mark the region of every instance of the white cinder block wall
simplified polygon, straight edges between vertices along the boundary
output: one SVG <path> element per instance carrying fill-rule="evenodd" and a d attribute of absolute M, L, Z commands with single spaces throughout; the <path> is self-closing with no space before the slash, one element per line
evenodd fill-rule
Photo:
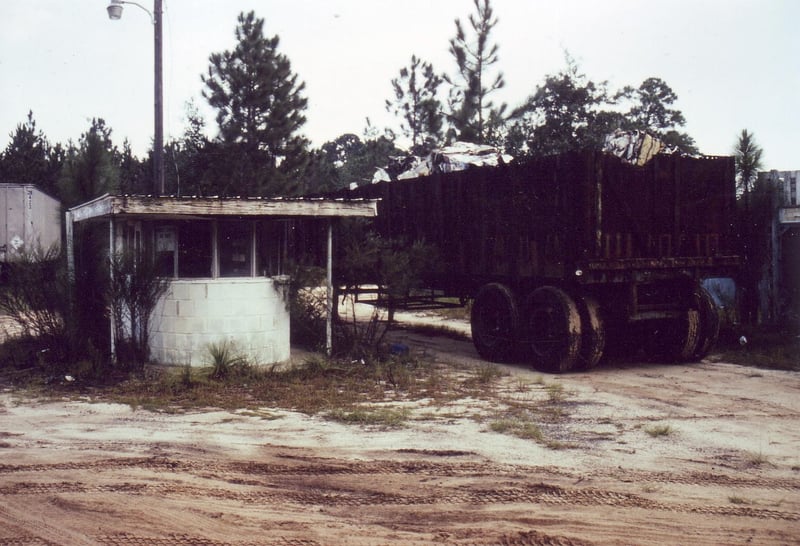
<path fill-rule="evenodd" d="M 288 289 L 270 278 L 256 278 L 173 280 L 167 294 L 162 297 L 151 318 L 150 350 L 152 360 L 164 364 L 202 366 L 211 365 L 208 345 L 226 340 L 234 343 L 238 352 L 246 355 L 253 364 L 269 364 L 287 361 L 290 356 L 290 322 L 285 293 Z"/>

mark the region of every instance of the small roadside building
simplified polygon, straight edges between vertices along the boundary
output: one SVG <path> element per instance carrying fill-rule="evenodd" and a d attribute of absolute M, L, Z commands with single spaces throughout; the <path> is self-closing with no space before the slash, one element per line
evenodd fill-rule
<path fill-rule="evenodd" d="M 88 224 L 99 230 L 106 230 L 108 257 L 126 251 L 150 253 L 160 274 L 169 279 L 169 288 L 159 301 L 150 319 L 149 345 L 152 360 L 164 364 L 200 366 L 208 364 L 208 346 L 213 343 L 232 341 L 240 351 L 259 364 L 286 362 L 290 356 L 287 264 L 292 260 L 290 240 L 307 226 L 323 224 L 323 229 L 308 229 L 327 238 L 327 270 L 329 311 L 332 304 L 332 260 L 333 222 L 336 218 L 377 216 L 376 200 L 358 200 L 303 198 L 237 198 L 105 195 L 66 211 L 67 253 L 70 270 L 74 273 L 74 227 Z M 112 355 L 114 351 L 114 326 L 110 325 Z M 330 321 L 327 346 L 330 350 Z"/>

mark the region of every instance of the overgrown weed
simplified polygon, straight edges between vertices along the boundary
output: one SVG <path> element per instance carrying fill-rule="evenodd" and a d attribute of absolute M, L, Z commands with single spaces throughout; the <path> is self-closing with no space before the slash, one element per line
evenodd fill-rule
<path fill-rule="evenodd" d="M 565 401 L 566 395 L 563 385 L 559 383 L 552 383 L 545 386 L 545 389 L 547 393 L 549 402 L 553 404 L 559 404 Z"/>
<path fill-rule="evenodd" d="M 489 426 L 490 430 L 502 434 L 509 434 L 519 438 L 533 440 L 539 442 L 544 442 L 544 435 L 540 427 L 535 423 L 518 418 L 505 418 L 492 421 Z"/>
<path fill-rule="evenodd" d="M 748 467 L 759 467 L 771 464 L 769 459 L 767 455 L 760 451 L 758 452 L 744 452 L 744 458 L 745 462 Z"/>
<path fill-rule="evenodd" d="M 677 430 L 669 424 L 657 424 L 649 426 L 644 429 L 647 434 L 652 437 L 657 438 L 659 437 L 670 436 Z"/>
<path fill-rule="evenodd" d="M 327 417 L 333 420 L 345 423 L 392 428 L 402 427 L 410 416 L 410 410 L 403 408 L 377 407 L 370 407 L 358 406 L 351 408 L 336 408 L 326 414 Z"/>
<path fill-rule="evenodd" d="M 473 369 L 473 374 L 471 380 L 468 380 L 467 383 L 484 387 L 490 385 L 500 378 L 507 374 L 502 371 L 498 366 L 490 363 L 483 363 L 483 362 Z"/>

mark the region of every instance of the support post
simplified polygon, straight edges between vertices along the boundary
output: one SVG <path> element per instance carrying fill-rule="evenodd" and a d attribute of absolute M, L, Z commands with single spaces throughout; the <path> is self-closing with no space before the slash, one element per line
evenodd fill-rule
<path fill-rule="evenodd" d="M 332 274 L 333 252 L 333 220 L 329 218 L 327 228 L 327 265 L 326 316 L 326 352 L 329 357 L 332 355 L 332 332 L 333 310 L 334 303 L 333 294 L 333 281 Z"/>
<path fill-rule="evenodd" d="M 75 303 L 76 279 L 74 244 L 74 226 L 72 212 L 66 210 L 65 215 L 66 245 L 67 273 L 67 311 L 68 315 L 65 319 L 70 343 L 70 346 L 74 346 L 75 337 L 77 315 Z"/>
<path fill-rule="evenodd" d="M 68 276 L 68 286 L 71 299 L 74 290 L 75 276 L 74 241 L 74 233 L 73 220 L 71 211 L 66 211 L 65 216 L 66 242 L 67 272 Z"/>
<path fill-rule="evenodd" d="M 109 217 L 109 250 L 108 254 L 109 270 L 109 277 L 112 283 L 113 281 L 113 263 L 115 252 L 115 227 L 113 217 Z M 110 349 L 112 362 L 116 362 L 116 348 L 115 325 L 114 311 L 112 308 L 109 313 L 110 317 Z"/>

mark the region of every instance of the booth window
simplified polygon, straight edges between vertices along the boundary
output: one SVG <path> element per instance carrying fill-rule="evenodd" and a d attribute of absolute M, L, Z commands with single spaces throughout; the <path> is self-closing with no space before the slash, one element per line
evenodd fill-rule
<path fill-rule="evenodd" d="M 248 221 L 220 221 L 219 226 L 219 271 L 221 277 L 247 277 L 252 276 L 252 255 L 253 233 L 253 223 Z"/>
<path fill-rule="evenodd" d="M 157 225 L 154 232 L 155 242 L 155 257 L 158 274 L 166 277 L 189 278 L 202 278 L 211 277 L 212 251 L 212 227 L 210 222 L 184 221 Z"/>
<path fill-rule="evenodd" d="M 157 225 L 154 231 L 154 247 L 156 268 L 158 275 L 166 277 L 174 277 L 176 273 L 176 258 L 177 232 L 174 225 Z"/>
<path fill-rule="evenodd" d="M 206 278 L 212 276 L 212 227 L 211 222 L 203 221 L 193 221 L 191 222 L 179 222 L 178 227 L 178 278 Z"/>
<path fill-rule="evenodd" d="M 287 235 L 290 228 L 290 222 L 287 220 L 269 220 L 260 222 L 258 235 L 259 247 L 258 258 L 259 272 L 265 276 L 274 276 L 288 273 L 286 268 L 288 250 L 287 245 Z"/>

